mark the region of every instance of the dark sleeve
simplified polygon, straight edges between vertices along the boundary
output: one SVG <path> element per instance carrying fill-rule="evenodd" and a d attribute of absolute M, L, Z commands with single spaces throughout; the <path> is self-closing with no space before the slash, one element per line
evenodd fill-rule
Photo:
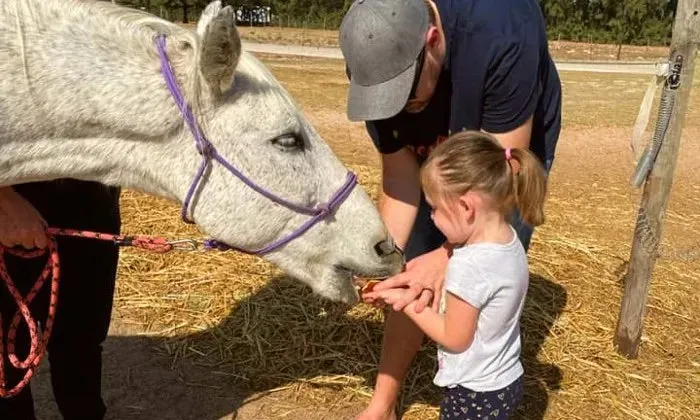
<path fill-rule="evenodd" d="M 366 121 L 365 124 L 368 132 L 378 151 L 383 154 L 390 154 L 398 151 L 405 146 L 406 142 L 402 141 L 399 131 L 392 122 L 392 120 L 384 120 L 380 121 Z"/>
<path fill-rule="evenodd" d="M 508 132 L 522 125 L 533 114 L 537 104 L 539 83 L 540 54 L 536 38 L 532 35 L 525 35 L 520 39 L 498 40 L 498 52 L 494 55 L 486 75 L 484 89 L 482 123 L 482 128 L 488 132 L 497 133 Z"/>

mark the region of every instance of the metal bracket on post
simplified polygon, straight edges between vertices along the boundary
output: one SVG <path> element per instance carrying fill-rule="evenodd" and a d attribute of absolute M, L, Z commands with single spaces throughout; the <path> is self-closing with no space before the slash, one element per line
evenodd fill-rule
<path fill-rule="evenodd" d="M 683 55 L 677 54 L 665 82 L 661 98 L 655 132 L 650 144 L 645 150 L 636 168 L 631 180 L 632 185 L 636 188 L 639 188 L 647 178 L 653 167 L 657 156 L 664 140 L 675 102 L 676 92 L 681 83 L 680 76 L 683 64 Z"/>
<path fill-rule="evenodd" d="M 680 76 L 683 64 L 683 57 L 681 54 L 677 54 L 667 82 L 669 89 L 676 90 L 680 85 Z"/>

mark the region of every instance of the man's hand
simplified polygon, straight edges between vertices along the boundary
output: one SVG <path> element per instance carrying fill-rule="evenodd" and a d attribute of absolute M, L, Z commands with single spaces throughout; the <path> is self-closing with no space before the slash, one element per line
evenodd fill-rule
<path fill-rule="evenodd" d="M 391 305 L 395 311 L 401 311 L 408 304 L 418 299 L 415 306 L 415 310 L 418 314 L 427 306 L 432 304 L 433 309 L 438 309 L 448 258 L 448 249 L 444 246 L 411 260 L 406 264 L 406 271 L 385 280 L 376 285 L 372 292 L 364 294 L 362 298 L 365 302 L 372 303 L 379 301 L 383 301 Z"/>
<path fill-rule="evenodd" d="M 0 187 L 0 244 L 6 247 L 22 246 L 27 249 L 40 248 L 45 248 L 48 242 L 46 231 L 47 225 L 43 218 L 33 206 L 18 194 L 10 187 Z"/>

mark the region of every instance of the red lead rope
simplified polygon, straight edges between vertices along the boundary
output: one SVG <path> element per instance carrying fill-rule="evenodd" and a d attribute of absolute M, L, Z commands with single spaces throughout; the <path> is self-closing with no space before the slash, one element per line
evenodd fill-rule
<path fill-rule="evenodd" d="M 193 249 L 196 243 L 188 240 L 171 242 L 159 237 L 131 236 L 116 235 L 74 230 L 49 228 L 47 232 L 49 236 L 49 243 L 47 249 L 28 251 L 0 246 L 0 276 L 17 305 L 18 309 L 13 318 L 7 336 L 7 356 L 10 362 L 15 368 L 27 370 L 22 380 L 13 388 L 7 389 L 4 358 L 5 354 L 3 323 L 0 314 L 0 398 L 9 398 L 16 395 L 29 384 L 45 353 L 53 326 L 58 298 L 60 275 L 60 269 L 58 252 L 55 236 L 68 236 L 88 238 L 113 242 L 116 246 L 133 246 L 152 251 L 162 253 L 178 248 L 180 244 L 189 244 L 189 249 Z M 5 253 L 15 256 L 28 259 L 38 257 L 46 253 L 50 254 L 45 267 L 26 298 L 22 297 L 9 275 L 5 262 Z M 30 304 L 45 284 L 51 276 L 51 290 L 48 314 L 44 329 L 40 338 L 36 321 L 32 318 L 29 308 Z M 19 360 L 15 352 L 15 341 L 17 330 L 22 319 L 28 326 L 31 344 L 29 354 L 25 360 Z"/>

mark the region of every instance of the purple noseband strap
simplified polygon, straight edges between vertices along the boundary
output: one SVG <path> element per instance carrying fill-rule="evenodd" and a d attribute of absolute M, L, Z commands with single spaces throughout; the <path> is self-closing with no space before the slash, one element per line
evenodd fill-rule
<path fill-rule="evenodd" d="M 317 223 L 327 217 L 337 209 L 350 194 L 357 183 L 357 178 L 354 173 L 348 172 L 345 182 L 341 188 L 335 192 L 328 202 L 312 208 L 293 203 L 275 195 L 261 187 L 248 178 L 218 153 L 212 143 L 208 141 L 202 132 L 189 104 L 182 93 L 170 64 L 166 51 L 166 40 L 165 35 L 161 35 L 156 38 L 156 43 L 161 63 L 161 71 L 167 86 L 185 121 L 194 137 L 197 150 L 203 158 L 184 201 L 181 212 L 182 219 L 188 223 L 195 223 L 189 217 L 191 199 L 201 182 L 204 172 L 214 159 L 253 190 L 277 204 L 299 213 L 311 216 L 312 217 L 290 234 L 260 249 L 252 251 L 228 245 L 212 239 L 205 241 L 205 246 L 210 249 L 226 250 L 231 249 L 250 254 L 261 255 L 271 252 L 299 237 Z"/>

